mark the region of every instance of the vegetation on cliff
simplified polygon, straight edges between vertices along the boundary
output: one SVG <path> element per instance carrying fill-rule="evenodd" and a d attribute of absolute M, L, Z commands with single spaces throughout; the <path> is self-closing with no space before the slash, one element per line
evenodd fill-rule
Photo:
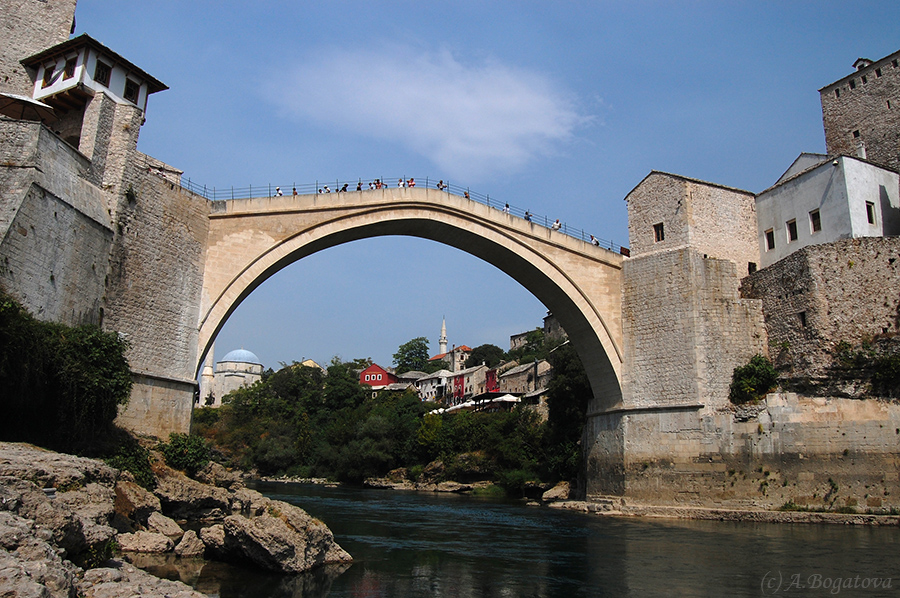
<path fill-rule="evenodd" d="M 72 452 L 90 452 L 111 437 L 118 407 L 127 403 L 133 383 L 125 354 L 127 343 L 115 333 L 104 332 L 94 325 L 72 327 L 37 320 L 10 296 L 0 290 L 0 384 L 4 416 L 0 421 L 0 440 L 29 442 L 53 449 Z"/>

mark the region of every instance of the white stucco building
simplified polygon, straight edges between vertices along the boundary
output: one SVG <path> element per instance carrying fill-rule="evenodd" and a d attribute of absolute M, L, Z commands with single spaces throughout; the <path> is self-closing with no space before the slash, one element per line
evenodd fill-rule
<path fill-rule="evenodd" d="M 846 238 L 894 236 L 900 234 L 900 175 L 859 158 L 848 156 L 831 156 L 803 153 L 773 186 L 756 196 L 756 207 L 761 267 L 765 267 L 808 245 L 828 243 Z"/>

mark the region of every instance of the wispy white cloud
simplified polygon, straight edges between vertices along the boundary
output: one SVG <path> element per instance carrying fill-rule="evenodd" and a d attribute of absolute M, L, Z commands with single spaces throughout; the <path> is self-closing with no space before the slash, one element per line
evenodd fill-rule
<path fill-rule="evenodd" d="M 588 119 L 579 113 L 570 94 L 548 75 L 488 60 L 476 65 L 464 64 L 448 51 L 422 52 L 399 45 L 372 51 L 348 51 L 336 49 L 305 58 L 296 66 L 279 73 L 277 89 L 270 96 L 295 117 L 402 144 L 428 158 L 449 176 L 475 177 L 489 173 L 516 172 L 537 157 L 554 152 L 573 136 L 576 127 Z"/>

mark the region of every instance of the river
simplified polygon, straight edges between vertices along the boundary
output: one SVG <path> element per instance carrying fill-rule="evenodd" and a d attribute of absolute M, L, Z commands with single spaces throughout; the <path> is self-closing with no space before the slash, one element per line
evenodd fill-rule
<path fill-rule="evenodd" d="M 521 502 L 454 495 L 287 484 L 266 484 L 257 488 L 269 497 L 297 504 L 329 525 L 337 540 L 356 560 L 345 570 L 325 569 L 309 575 L 288 577 L 261 573 L 208 562 L 189 581 L 199 590 L 222 598 L 267 597 L 319 598 L 394 597 L 512 597 L 557 598 L 613 596 L 900 596 L 900 534 L 897 529 L 805 524 L 771 524 L 615 518 L 530 506 Z"/>

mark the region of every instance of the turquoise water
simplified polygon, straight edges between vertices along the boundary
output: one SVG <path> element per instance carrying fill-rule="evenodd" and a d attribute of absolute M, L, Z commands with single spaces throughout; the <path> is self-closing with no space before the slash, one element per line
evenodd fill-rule
<path fill-rule="evenodd" d="M 273 596 L 314 597 L 526 597 L 633 596 L 900 596 L 899 529 L 797 524 L 788 525 L 609 518 L 527 505 L 522 503 L 443 494 L 272 484 L 257 488 L 269 497 L 295 503 L 328 524 L 338 541 L 356 560 L 347 570 L 330 569 L 303 576 L 275 576 L 213 563 L 205 565 L 192 582 L 198 590 L 225 598 Z"/>

